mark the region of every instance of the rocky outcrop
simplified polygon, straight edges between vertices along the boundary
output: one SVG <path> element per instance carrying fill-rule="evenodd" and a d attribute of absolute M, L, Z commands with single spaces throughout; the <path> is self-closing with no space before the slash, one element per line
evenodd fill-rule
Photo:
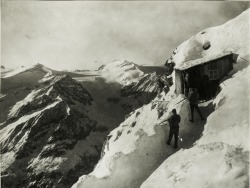
<path fill-rule="evenodd" d="M 172 78 L 165 75 L 161 76 L 162 75 L 157 75 L 154 71 L 153 73 L 147 74 L 141 78 L 140 78 L 138 82 L 134 82 L 128 85 L 122 87 L 121 91 L 121 95 L 122 97 L 126 97 L 131 96 L 137 99 L 140 99 L 143 104 L 147 104 L 148 103 L 153 99 L 155 98 L 158 92 L 159 87 L 159 83 L 158 82 L 159 78 L 164 81 L 165 86 L 167 86 L 166 94 L 169 90 L 169 87 L 173 84 L 172 82 Z"/>
<path fill-rule="evenodd" d="M 157 92 L 158 86 L 157 81 L 157 77 L 156 73 L 150 73 L 152 74 L 147 74 L 141 78 L 138 82 L 135 82 L 123 87 L 121 91 L 121 95 L 124 96 L 125 96 L 142 93 L 152 93 L 156 94 Z"/>

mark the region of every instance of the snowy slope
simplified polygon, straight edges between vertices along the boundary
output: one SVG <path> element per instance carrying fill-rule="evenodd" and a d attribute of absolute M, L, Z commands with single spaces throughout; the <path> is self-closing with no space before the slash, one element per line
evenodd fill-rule
<path fill-rule="evenodd" d="M 73 188 L 98 188 L 102 187 L 107 188 L 136 188 L 141 187 L 145 188 L 180 187 L 248 187 L 249 181 L 248 174 L 249 158 L 248 138 L 249 132 L 249 124 L 248 120 L 249 110 L 249 93 L 248 88 L 249 68 L 245 69 L 249 61 L 249 34 L 249 10 L 238 17 L 221 26 L 209 29 L 203 34 L 200 33 L 190 39 L 179 46 L 168 63 L 174 62 L 178 66 L 189 62 L 193 59 L 206 58 L 214 57 L 218 54 L 228 52 L 228 51 L 239 54 L 237 63 L 228 78 L 221 84 L 222 90 L 215 100 L 201 104 L 201 109 L 205 116 L 208 117 L 207 121 L 200 122 L 197 118 L 195 124 L 189 123 L 189 104 L 187 100 L 182 101 L 183 95 L 176 96 L 174 92 L 174 85 L 166 96 L 163 94 L 150 103 L 132 112 L 118 128 L 112 131 L 107 139 L 102 159 L 98 163 L 93 172 L 88 175 L 80 177 L 78 182 L 74 184 Z M 173 108 L 176 108 L 182 119 L 180 126 L 180 136 L 183 140 L 180 144 L 181 151 L 175 150 L 166 144 L 168 129 L 168 123 L 161 124 L 162 121 L 168 118 Z M 210 50 L 203 50 L 203 45 L 208 39 L 211 44 Z"/>
<path fill-rule="evenodd" d="M 110 138 L 107 140 L 103 156 L 92 173 L 86 176 L 81 177 L 77 183 L 72 187 L 77 188 L 89 188 L 108 187 L 113 188 L 117 187 L 122 188 L 138 188 L 142 183 L 152 172 L 157 167 L 163 162 L 166 157 L 172 155 L 176 150 L 166 146 L 166 140 L 168 132 L 168 123 L 160 123 L 164 120 L 168 118 L 172 109 L 175 107 L 182 117 L 180 132 L 180 136 L 185 140 L 192 135 L 193 139 L 179 144 L 183 147 L 190 147 L 200 135 L 201 130 L 194 127 L 189 124 L 185 124 L 189 118 L 186 112 L 188 109 L 188 103 L 185 99 L 182 103 L 183 98 L 182 96 L 176 97 L 174 94 L 174 88 L 173 86 L 167 95 L 162 94 L 161 98 L 157 98 L 150 103 L 132 112 L 122 124 L 110 133 Z"/>
<path fill-rule="evenodd" d="M 179 188 L 184 187 L 190 188 L 195 187 L 212 187 L 229 188 L 239 187 L 243 188 L 249 186 L 249 103 L 249 86 L 250 66 L 246 69 L 239 72 L 232 78 L 226 81 L 221 84 L 222 90 L 214 101 L 216 108 L 215 112 L 211 114 L 208 118 L 203 135 L 193 148 L 186 150 L 182 150 L 170 157 L 142 184 L 141 188 L 150 188 L 173 187 Z"/>
<path fill-rule="evenodd" d="M 240 55 L 231 75 L 220 84 L 221 90 L 213 102 L 216 107 L 214 112 L 208 118 L 201 138 L 194 147 L 188 150 L 182 150 L 165 160 L 163 164 L 142 184 L 141 188 L 178 187 L 233 187 L 249 187 L 249 84 L 250 71 L 249 62 L 249 44 L 250 39 L 249 34 L 250 30 L 249 26 L 250 10 L 248 10 L 239 16 L 223 25 L 206 30 L 206 35 L 210 36 L 211 46 L 211 55 L 208 51 L 199 53 L 190 53 L 194 48 L 198 49 L 201 43 L 196 41 L 200 38 L 200 33 L 184 43 L 177 48 L 177 53 L 173 55 L 174 62 L 179 66 L 190 63 L 184 61 L 194 58 L 206 58 L 213 57 L 214 53 L 223 53 L 229 50 Z M 193 45 L 195 40 L 197 46 Z"/>
<path fill-rule="evenodd" d="M 138 77 L 139 79 L 144 73 L 137 67 L 139 66 L 135 64 L 126 60 L 125 61 L 121 60 L 118 60 L 105 66 L 100 70 L 104 78 L 109 82 L 117 82 L 123 85 L 127 85 L 133 82 L 134 82 L 138 81 Z"/>

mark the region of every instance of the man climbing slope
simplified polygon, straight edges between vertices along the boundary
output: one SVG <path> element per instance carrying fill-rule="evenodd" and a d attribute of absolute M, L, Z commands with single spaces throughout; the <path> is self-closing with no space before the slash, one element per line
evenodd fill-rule
<path fill-rule="evenodd" d="M 170 127 L 169 133 L 169 137 L 167 143 L 169 146 L 171 141 L 173 136 L 174 136 L 175 140 L 175 144 L 174 147 L 175 149 L 178 148 L 178 140 L 179 128 L 179 124 L 181 120 L 181 119 L 180 115 L 177 114 L 176 109 L 173 109 L 172 112 L 173 114 L 168 120 Z"/>

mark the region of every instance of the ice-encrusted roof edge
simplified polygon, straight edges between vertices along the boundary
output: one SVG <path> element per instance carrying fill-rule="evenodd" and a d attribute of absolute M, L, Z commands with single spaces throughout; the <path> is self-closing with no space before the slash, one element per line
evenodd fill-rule
<path fill-rule="evenodd" d="M 197 59 L 191 60 L 184 62 L 181 64 L 177 64 L 174 68 L 174 69 L 181 70 L 185 70 L 190 68 L 196 66 L 207 63 L 226 56 L 228 56 L 234 54 L 230 51 L 231 52 L 226 52 L 218 54 L 215 54 L 211 56 L 199 58 Z"/>

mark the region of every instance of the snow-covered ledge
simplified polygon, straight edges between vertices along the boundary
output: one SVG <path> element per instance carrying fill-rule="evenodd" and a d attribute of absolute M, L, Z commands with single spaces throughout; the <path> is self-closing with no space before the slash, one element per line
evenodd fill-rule
<path fill-rule="evenodd" d="M 188 150 L 183 150 L 170 157 L 142 184 L 141 188 L 150 188 L 173 187 L 179 188 L 208 187 L 232 188 L 235 187 L 248 187 L 249 177 L 249 93 L 249 84 L 250 66 L 234 75 L 233 78 L 227 80 L 221 84 L 222 89 L 214 101 L 216 109 L 209 117 L 206 124 L 201 139 L 197 142 L 195 146 Z"/>
<path fill-rule="evenodd" d="M 187 100 L 183 100 L 183 96 L 175 97 L 172 86 L 170 91 L 168 94 L 156 99 L 147 105 L 145 105 L 135 111 L 117 128 L 110 133 L 110 137 L 106 144 L 103 157 L 96 166 L 94 170 L 91 174 L 81 177 L 77 183 L 72 188 L 97 188 L 101 187 L 106 188 L 123 188 L 128 187 L 133 188 L 138 188 L 145 179 L 169 156 L 178 150 L 176 150 L 166 144 L 166 139 L 167 141 L 169 127 L 167 123 L 160 124 L 162 121 L 168 118 L 172 109 L 175 108 L 182 118 L 180 125 L 180 137 L 186 137 L 190 136 L 192 127 L 187 123 L 189 119 L 189 104 Z M 159 118 L 160 111 L 164 112 L 162 116 Z M 181 146 L 184 143 L 180 143 Z"/>

